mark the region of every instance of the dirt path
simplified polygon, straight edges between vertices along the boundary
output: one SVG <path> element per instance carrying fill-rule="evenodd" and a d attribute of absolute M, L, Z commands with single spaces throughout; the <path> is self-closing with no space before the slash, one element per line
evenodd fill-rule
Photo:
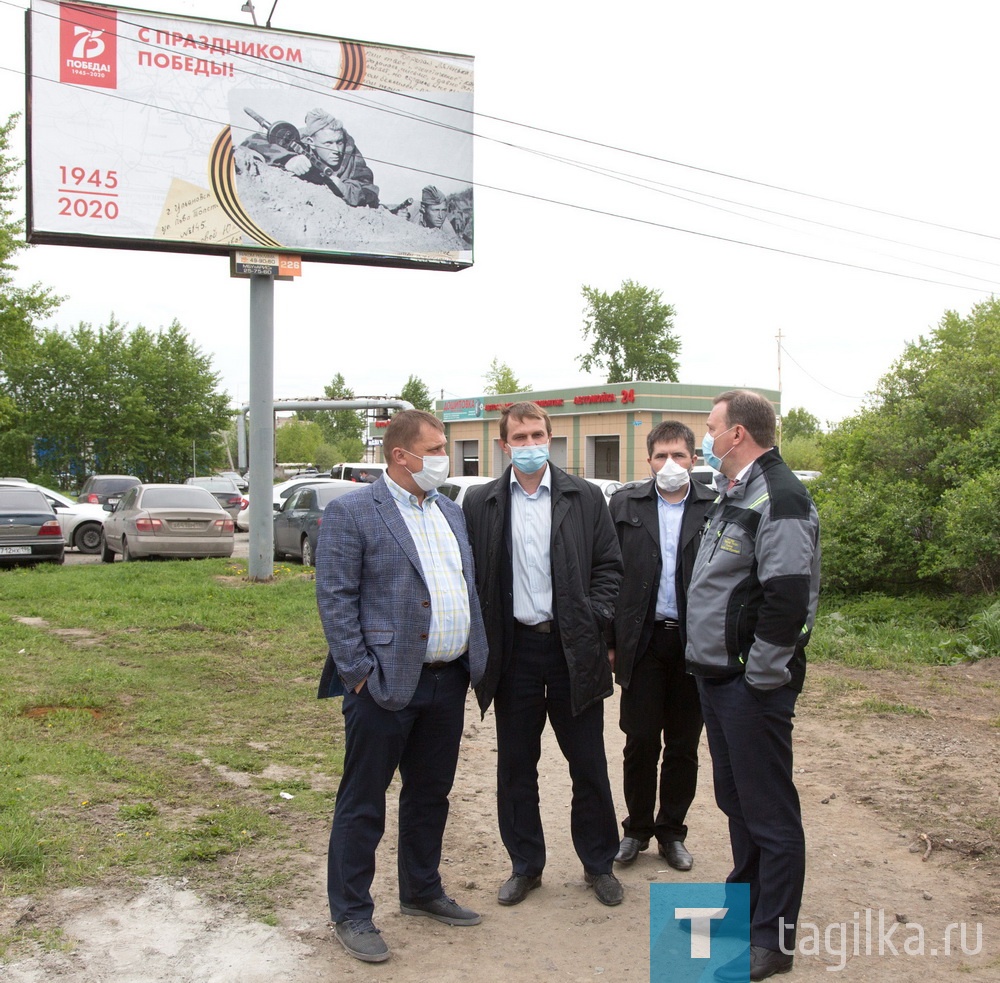
<path fill-rule="evenodd" d="M 564 763 L 548 730 L 540 773 L 549 858 L 542 887 L 517 908 L 499 908 L 494 894 L 510 870 L 496 830 L 494 793 L 495 741 L 492 716 L 481 723 L 471 701 L 445 845 L 443 871 L 447 891 L 484 914 L 481 927 L 462 929 L 399 915 L 395 900 L 394 820 L 379 853 L 375 918 L 394 954 L 388 963 L 369 967 L 348 957 L 331 936 L 325 920 L 324 863 L 327 829 L 315 828 L 305 843 L 305 861 L 295 903 L 281 910 L 278 928 L 254 923 L 237 911 L 209 903 L 181 884 L 155 880 L 138 896 L 107 896 L 101 890 L 78 889 L 42 899 L 5 899 L 0 905 L 3 925 L 21 918 L 45 930 L 61 927 L 72 950 L 46 953 L 0 967 L 0 979 L 16 983 L 76 980 L 106 983 L 381 981 L 392 983 L 488 981 L 648 981 L 648 887 L 651 882 L 722 880 L 729 866 L 727 827 L 713 802 L 707 749 L 703 750 L 701 787 L 690 817 L 689 847 L 697 859 L 692 874 L 679 875 L 650 851 L 621 873 L 626 899 L 618 909 L 603 908 L 586 887 L 568 835 L 569 786 Z M 998 774 L 1000 743 L 1000 659 L 968 666 L 899 673 L 863 673 L 825 667 L 814 668 L 798 710 L 796 767 L 808 838 L 809 863 L 799 945 L 818 935 L 819 946 L 797 957 L 793 979 L 943 983 L 954 980 L 1000 980 L 1000 888 Z M 620 804 L 621 762 L 616 699 L 607 705 L 606 734 L 616 799 Z M 943 955 L 945 926 L 967 922 L 966 948 L 976 949 L 976 923 L 982 924 L 981 952 L 962 955 L 957 930 L 951 936 L 952 954 Z M 823 932 L 830 923 L 846 923 L 849 939 L 859 924 L 861 954 L 854 957 L 852 940 L 843 959 L 837 930 L 824 947 Z M 900 955 L 878 955 L 878 913 L 900 925 L 890 940 Z M 873 955 L 864 955 L 865 909 L 873 910 Z M 905 941 L 916 951 L 919 927 L 924 933 L 923 956 L 903 953 Z M 920 832 L 928 835 L 933 849 L 925 862 Z"/>

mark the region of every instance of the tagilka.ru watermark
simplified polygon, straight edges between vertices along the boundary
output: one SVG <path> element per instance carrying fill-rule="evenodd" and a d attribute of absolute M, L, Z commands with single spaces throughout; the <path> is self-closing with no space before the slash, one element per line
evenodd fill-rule
<path fill-rule="evenodd" d="M 650 983 L 697 983 L 713 979 L 715 971 L 725 966 L 730 975 L 749 980 L 749 950 L 750 938 L 749 915 L 749 884 L 728 884 L 658 883 L 650 885 Z"/>
<path fill-rule="evenodd" d="M 915 922 L 900 922 L 895 916 L 887 917 L 883 909 L 865 909 L 853 912 L 853 921 L 831 923 L 821 927 L 814 923 L 802 921 L 798 922 L 797 942 L 794 948 L 781 947 L 784 953 L 837 959 L 837 963 L 826 967 L 828 971 L 835 972 L 844 969 L 850 957 L 871 956 L 948 957 L 961 955 L 972 956 L 981 953 L 983 942 L 982 923 L 952 922 L 930 940 L 924 926 Z M 786 926 L 781 918 L 778 938 L 784 938 Z"/>
<path fill-rule="evenodd" d="M 748 884 L 650 884 L 650 983 L 702 983 L 713 980 L 716 970 L 723 969 L 725 979 L 749 977 L 750 913 Z M 827 972 L 841 971 L 853 957 L 973 957 L 983 950 L 983 923 L 952 922 L 934 933 L 918 923 L 902 921 L 880 909 L 867 908 L 854 912 L 852 920 L 821 925 L 800 920 L 796 927 L 779 919 L 779 946 L 784 954 L 823 959 Z"/>

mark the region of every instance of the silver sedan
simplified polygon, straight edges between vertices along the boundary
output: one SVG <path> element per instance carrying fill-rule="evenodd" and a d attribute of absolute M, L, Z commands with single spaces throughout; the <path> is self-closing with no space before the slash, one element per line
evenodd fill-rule
<path fill-rule="evenodd" d="M 234 521 L 209 491 L 192 485 L 149 484 L 129 489 L 110 513 L 104 524 L 101 557 L 104 562 L 113 562 L 116 554 L 121 554 L 123 561 L 156 556 L 179 558 L 214 557 L 231 557 L 234 547 Z"/>

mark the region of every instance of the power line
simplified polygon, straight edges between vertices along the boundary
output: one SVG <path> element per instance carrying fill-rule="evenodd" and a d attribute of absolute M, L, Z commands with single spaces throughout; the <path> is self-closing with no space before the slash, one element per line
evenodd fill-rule
<path fill-rule="evenodd" d="M 862 396 L 858 396 L 845 394 L 831 388 L 823 383 L 805 369 L 788 351 L 783 344 L 779 342 L 779 348 L 806 376 L 822 388 L 835 395 L 848 399 L 858 401 L 865 398 Z"/>
<path fill-rule="evenodd" d="M 718 201 L 781 216 L 796 221 L 814 224 L 855 235 L 872 238 L 926 251 L 942 252 L 914 244 L 893 240 L 846 228 L 764 208 L 749 203 L 737 202 L 690 189 L 681 189 L 650 179 L 641 178 L 552 154 L 474 132 L 468 129 L 428 118 L 412 112 L 371 104 L 366 101 L 351 98 L 339 91 L 336 97 L 351 104 L 403 117 L 467 134 L 472 137 L 506 146 L 518 151 L 536 155 L 569 166 L 581 169 L 658 193 L 676 197 L 694 204 L 717 209 L 752 221 L 766 221 L 754 217 L 689 198 L 661 189 L 670 188 Z M 731 237 L 712 234 L 643 218 L 638 218 L 618 212 L 594 208 L 570 202 L 522 192 L 515 189 L 473 181 L 469 179 L 425 170 L 391 161 L 368 158 L 374 162 L 444 179 L 468 183 L 478 187 L 537 201 L 606 216 L 620 220 L 644 224 L 683 234 L 689 234 L 811 260 L 882 274 L 968 290 L 980 290 L 972 286 L 950 283 L 935 279 L 883 269 L 858 263 L 852 263 L 790 249 L 785 249 Z M 652 156 L 623 148 L 619 148 L 584 138 L 575 137 L 552 130 L 512 121 L 482 113 L 478 113 L 409 93 L 392 93 L 393 95 L 462 112 L 467 115 L 503 123 L 581 143 L 613 150 L 620 153 L 644 158 L 672 165 L 687 167 L 730 179 L 743 181 L 791 193 L 857 208 L 865 208 L 816 195 L 812 195 L 727 174 Z M 227 122 L 169 108 L 158 107 L 144 101 L 131 99 L 104 91 L 104 96 L 178 115 L 222 126 L 233 126 Z M 893 256 L 889 257 L 898 261 L 981 282 L 994 286 L 1000 286 L 997 282 L 972 274 L 923 263 L 916 260 Z M 268 63 L 270 67 L 277 69 L 273 74 L 284 75 L 290 79 L 294 77 L 297 81 L 289 81 L 289 86 L 325 96 L 331 95 L 327 88 L 318 91 L 304 84 L 289 72 L 278 70 L 278 66 Z M 301 72 L 327 80 L 335 80 L 338 76 L 304 68 Z M 252 56 L 227 53 L 227 57 L 260 64 L 261 60 Z M 390 90 L 363 84 L 363 87 L 375 92 L 386 92 Z M 995 265 L 986 261 L 963 256 L 956 256 L 969 261 Z M 767 223 L 791 232 L 802 231 L 787 228 L 776 223 Z M 241 68 L 248 76 L 261 78 L 265 77 Z M 924 221 L 904 216 L 893 216 L 910 221 L 919 222 Z M 54 81 L 35 74 L 34 78 L 54 83 Z M 0 0 L 5 5 L 24 9 L 5 0 Z M 142 42 L 149 47 L 160 47 L 149 42 Z M 1 65 L 4 70 L 18 72 Z M 941 228 L 953 228 L 929 223 Z M 951 229 L 962 233 L 967 230 Z M 131 37 L 124 40 L 132 41 Z"/>

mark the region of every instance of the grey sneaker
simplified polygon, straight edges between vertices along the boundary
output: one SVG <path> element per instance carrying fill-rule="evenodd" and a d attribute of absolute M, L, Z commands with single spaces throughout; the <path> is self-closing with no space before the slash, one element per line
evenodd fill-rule
<path fill-rule="evenodd" d="M 334 934 L 349 954 L 363 962 L 383 962 L 389 958 L 390 950 L 369 918 L 362 920 L 345 920 L 334 925 Z"/>
<path fill-rule="evenodd" d="M 585 871 L 585 883 L 594 889 L 597 898 L 603 905 L 612 906 L 620 904 L 623 899 L 623 886 L 612 873 L 592 875 Z"/>
<path fill-rule="evenodd" d="M 472 910 L 462 906 L 446 895 L 429 901 L 418 902 L 400 903 L 400 909 L 402 914 L 428 917 L 448 925 L 457 926 L 469 926 L 478 925 L 481 921 L 481 916 Z"/>

